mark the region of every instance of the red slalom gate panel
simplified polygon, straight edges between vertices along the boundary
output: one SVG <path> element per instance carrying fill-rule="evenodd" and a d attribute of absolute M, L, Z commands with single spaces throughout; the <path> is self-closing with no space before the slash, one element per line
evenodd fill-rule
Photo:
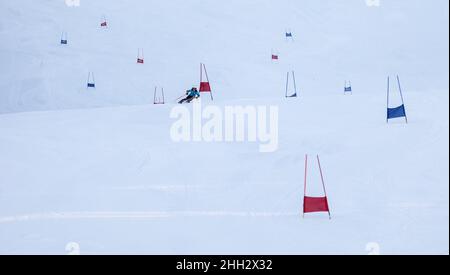
<path fill-rule="evenodd" d="M 331 215 L 325 186 L 323 174 L 320 161 L 319 156 L 317 156 L 317 161 L 319 169 L 324 195 L 323 197 L 313 197 L 307 196 L 307 181 L 308 159 L 308 154 L 305 157 L 305 169 L 304 188 L 303 211 L 303 217 L 305 213 L 324 212 L 328 212 L 329 217 L 331 220 Z"/>
<path fill-rule="evenodd" d="M 208 82 L 201 82 L 200 85 L 199 91 L 202 92 L 209 92 L 213 91 L 211 89 L 210 83 Z"/>
<path fill-rule="evenodd" d="M 209 79 L 205 64 L 201 63 L 200 64 L 200 83 L 199 92 L 202 93 L 210 93 L 211 99 L 212 100 L 214 100 L 212 93 L 212 90 Z M 205 74 L 206 81 L 203 80 L 203 70 Z"/>
<path fill-rule="evenodd" d="M 140 64 L 144 64 L 144 50 L 140 48 L 138 48 L 137 59 L 137 63 Z"/>
<path fill-rule="evenodd" d="M 272 55 L 272 60 L 278 60 L 279 59 L 278 55 Z"/>
<path fill-rule="evenodd" d="M 327 197 L 309 197 L 305 196 L 304 199 L 304 213 L 323 212 L 329 212 L 329 209 Z"/>

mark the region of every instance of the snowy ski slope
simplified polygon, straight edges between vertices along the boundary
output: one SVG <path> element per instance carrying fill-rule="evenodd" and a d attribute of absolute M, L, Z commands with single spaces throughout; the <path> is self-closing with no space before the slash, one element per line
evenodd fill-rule
<path fill-rule="evenodd" d="M 207 1 L 81 0 L 81 6 L 68 8 L 63 0 L 0 0 L 0 253 L 67 253 L 72 242 L 78 243 L 81 253 L 198 254 L 248 253 L 257 254 L 367 254 L 371 252 L 386 254 L 449 254 L 449 210 L 448 1 L 394 0 L 381 2 L 381 7 L 368 7 L 364 0 L 251 0 Z M 175 99 L 191 86 L 198 85 L 200 61 L 207 66 L 217 105 L 279 105 L 279 148 L 275 153 L 261 154 L 256 143 L 173 143 L 169 131 L 174 120 L 169 117 Z M 301 218 L 304 154 L 321 155 L 333 219 L 321 214 Z M 401 76 L 409 122 L 407 126 L 401 119 L 386 124 L 386 76 Z M 295 70 L 300 98 L 288 100 L 283 97 L 287 70 Z M 158 106 L 152 104 L 154 86 L 164 86 L 169 104 Z M 309 180 L 312 194 L 320 195 L 320 180 L 316 166 L 311 164 Z M 88 90 L 85 85 L 89 71 L 95 72 L 97 88 Z M 343 95 L 344 80 L 352 80 L 354 95 Z M 137 48 L 145 48 L 145 65 L 136 64 Z M 68 33 L 68 46 L 58 44 L 63 30 Z M 280 53 L 279 63 L 270 61 L 271 48 Z M 294 42 L 285 41 L 285 30 L 293 31 Z M 104 14 L 110 26 L 101 30 L 100 22 Z M 394 89 L 393 105 L 400 102 Z"/>
<path fill-rule="evenodd" d="M 388 74 L 399 74 L 411 90 L 448 89 L 448 46 L 447 1 L 437 0 L 425 5 L 421 0 L 406 1 L 402 0 L 382 1 L 380 7 L 368 7 L 364 0 L 317 1 L 311 0 L 294 1 L 250 0 L 212 1 L 196 0 L 184 1 L 104 0 L 82 1 L 79 7 L 68 8 L 63 0 L 25 0 L 11 1 L 5 0 L 0 2 L 2 14 L 0 21 L 1 54 L 0 95 L 0 113 L 10 112 L 151 103 L 154 86 L 164 86 L 170 98 L 176 98 L 191 85 L 198 85 L 198 63 L 206 63 L 217 93 L 217 100 L 252 98 L 279 98 L 282 94 L 287 70 L 296 70 L 299 88 L 306 94 L 336 94 L 342 90 L 345 80 L 351 80 L 360 93 L 381 93 L 385 91 L 385 79 Z M 98 88 L 94 94 L 85 90 L 88 71 L 95 72 Z M 136 66 L 137 48 L 144 48 L 146 65 Z M 271 48 L 279 52 L 281 61 L 273 65 L 270 59 Z M 295 43 L 285 43 L 284 32 L 288 29 L 293 32 Z M 62 31 L 67 32 L 69 43 L 67 47 L 59 45 Z M 107 30 L 100 29 L 100 21 L 104 15 L 110 24 Z"/>

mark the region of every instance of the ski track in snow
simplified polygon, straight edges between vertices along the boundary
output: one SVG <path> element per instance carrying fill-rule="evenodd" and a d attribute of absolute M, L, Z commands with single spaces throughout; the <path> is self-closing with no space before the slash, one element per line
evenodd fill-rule
<path fill-rule="evenodd" d="M 0 224 L 20 222 L 53 220 L 70 220 L 93 219 L 128 219 L 145 220 L 169 218 L 194 217 L 247 217 L 265 218 L 288 217 L 298 217 L 300 213 L 274 212 L 253 212 L 219 211 L 151 211 L 149 212 L 60 212 L 37 214 L 33 214 L 14 216 L 0 217 Z"/>

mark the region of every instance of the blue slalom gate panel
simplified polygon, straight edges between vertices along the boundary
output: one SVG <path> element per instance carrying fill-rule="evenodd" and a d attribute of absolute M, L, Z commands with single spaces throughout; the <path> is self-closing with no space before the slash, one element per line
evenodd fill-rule
<path fill-rule="evenodd" d="M 292 37 L 292 33 L 286 33 L 286 37 Z"/>
<path fill-rule="evenodd" d="M 289 96 L 286 97 L 290 98 L 296 98 L 297 97 L 297 93 L 295 93 Z"/>
<path fill-rule="evenodd" d="M 352 92 L 352 88 L 350 87 L 345 87 L 344 91 L 347 92 Z"/>
<path fill-rule="evenodd" d="M 68 41 L 66 40 L 61 40 L 61 44 L 66 45 L 68 44 Z"/>
<path fill-rule="evenodd" d="M 93 83 L 88 83 L 87 86 L 89 88 L 95 88 L 95 84 Z"/>
<path fill-rule="evenodd" d="M 400 106 L 395 108 L 388 108 L 387 115 L 388 119 L 390 119 L 406 117 L 406 115 L 405 106 L 403 105 Z"/>

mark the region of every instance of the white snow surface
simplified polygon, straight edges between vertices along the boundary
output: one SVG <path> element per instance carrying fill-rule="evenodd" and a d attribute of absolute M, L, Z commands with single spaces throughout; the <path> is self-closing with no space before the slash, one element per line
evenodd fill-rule
<path fill-rule="evenodd" d="M 448 34 L 449 4 L 448 0 L 381 0 L 379 7 L 368 7 L 364 0 L 237 0 L 217 1 L 195 0 L 81 0 L 79 7 L 68 7 L 63 0 L 0 0 L 0 254 L 66 254 L 69 243 L 77 243 L 82 254 L 365 254 L 375 251 L 384 254 L 449 254 L 449 39 Z M 215 96 L 213 104 L 205 95 L 203 105 L 232 106 L 274 105 L 279 107 L 279 149 L 272 153 L 259 153 L 257 143 L 174 143 L 169 136 L 173 121 L 169 116 L 177 97 L 193 85 L 198 85 L 200 61 L 206 64 Z M 305 154 L 320 155 L 331 209 L 332 220 L 322 213 L 301 217 Z M 402 82 L 409 123 L 399 119 L 386 124 L 386 77 L 399 74 Z M 285 72 L 295 70 L 300 98 L 284 99 Z M 310 195 L 320 195 L 320 177 L 315 163 L 311 161 L 309 175 Z M 164 87 L 168 105 L 152 105 L 154 86 Z M 89 70 L 95 73 L 97 88 L 88 90 L 85 85 Z M 343 95 L 344 80 L 352 80 L 354 95 Z M 138 48 L 144 48 L 145 65 L 135 64 Z M 68 32 L 68 46 L 59 45 L 62 31 Z M 285 30 L 293 31 L 295 41 L 285 41 Z M 272 49 L 280 54 L 279 62 L 269 60 Z M 101 16 L 108 18 L 108 29 L 100 29 Z M 392 105 L 400 104 L 398 93 L 393 89 Z"/>

